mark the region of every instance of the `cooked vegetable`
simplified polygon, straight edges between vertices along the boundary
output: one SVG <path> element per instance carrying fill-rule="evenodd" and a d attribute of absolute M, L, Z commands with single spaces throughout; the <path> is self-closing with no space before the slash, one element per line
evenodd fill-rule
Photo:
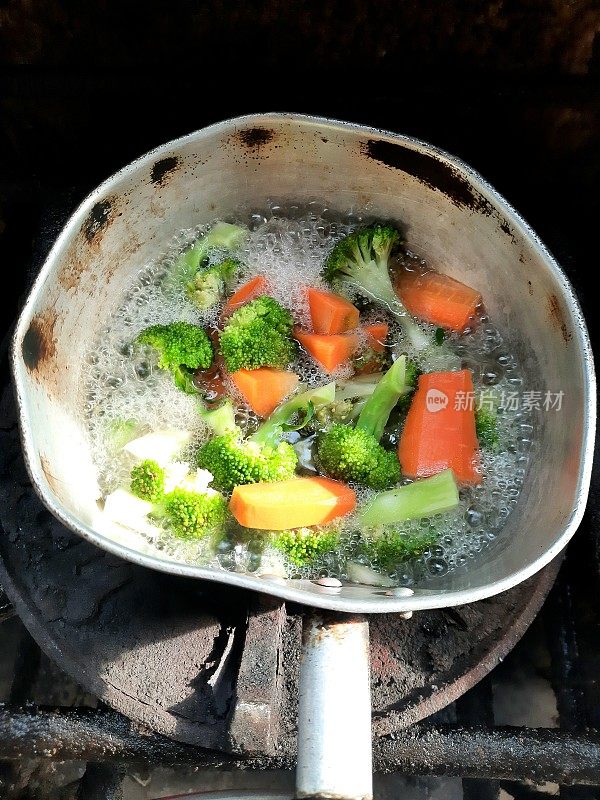
<path fill-rule="evenodd" d="M 397 276 L 396 289 L 402 301 L 411 314 L 426 321 L 447 329 L 462 331 L 474 315 L 477 307 L 483 300 L 479 292 L 448 276 L 432 271 L 422 274 L 415 271 L 401 270 Z"/>
<path fill-rule="evenodd" d="M 457 486 L 452 470 L 448 469 L 433 476 L 379 494 L 359 512 L 359 522 L 363 527 L 368 528 L 430 516 L 447 511 L 458 505 L 459 497 Z"/>
<path fill-rule="evenodd" d="M 158 502 L 164 493 L 165 483 L 165 471 L 155 460 L 147 459 L 132 468 L 130 488 L 132 493 L 138 497 L 153 503 Z"/>
<path fill-rule="evenodd" d="M 394 290 L 389 271 L 389 261 L 393 251 L 402 241 L 399 231 L 388 225 L 375 224 L 350 234 L 337 243 L 326 261 L 323 273 L 326 280 L 334 286 L 341 282 L 360 294 L 383 304 L 398 320 L 413 347 L 418 350 L 425 348 L 431 341 L 410 317 L 406 309 Z"/>
<path fill-rule="evenodd" d="M 355 403 L 347 399 L 334 402 L 321 408 L 315 412 L 311 420 L 303 430 L 312 433 L 321 433 L 331 428 L 334 424 L 339 423 L 346 425 L 352 422 L 359 412 L 361 407 L 359 403 Z"/>
<path fill-rule="evenodd" d="M 236 259 L 228 258 L 221 262 L 213 265 L 204 270 L 197 271 L 193 279 L 188 283 L 187 288 L 188 296 L 200 311 L 212 308 L 221 300 L 227 288 L 241 270 L 243 265 Z"/>
<path fill-rule="evenodd" d="M 358 347 L 360 340 L 357 334 L 322 335 L 303 331 L 295 326 L 294 331 L 295 337 L 309 354 L 328 372 L 332 372 L 350 359 Z"/>
<path fill-rule="evenodd" d="M 393 572 L 398 564 L 421 555 L 437 541 L 438 535 L 435 529 L 432 525 L 427 530 L 416 533 L 408 533 L 393 528 L 381 529 L 374 529 L 361 541 L 361 554 L 367 558 L 378 568 L 388 572 Z M 421 484 L 433 479 L 424 479 Z"/>
<path fill-rule="evenodd" d="M 345 381 L 341 381 L 337 384 L 335 394 L 336 400 L 340 400 L 360 398 L 367 398 L 372 394 L 375 387 L 383 376 L 383 373 L 371 373 L 353 377 Z"/>
<path fill-rule="evenodd" d="M 297 429 L 302 429 L 320 409 L 334 402 L 335 398 L 335 383 L 332 382 L 323 386 L 307 390 L 291 398 L 276 409 L 273 414 L 260 425 L 256 432 L 249 437 L 250 440 L 260 444 L 272 444 L 278 441 L 286 430 Z"/>
<path fill-rule="evenodd" d="M 137 342 L 152 348 L 159 354 L 158 367 L 170 371 L 176 386 L 184 392 L 193 393 L 197 391 L 193 383 L 193 371 L 199 369 L 207 369 L 211 365 L 213 358 L 213 349 L 211 341 L 206 332 L 200 327 L 183 321 L 162 325 L 154 325 L 147 328 L 138 335 Z"/>
<path fill-rule="evenodd" d="M 424 374 L 419 377 L 418 387 L 409 409 L 399 445 L 398 453 L 403 472 L 408 477 L 425 477 L 451 467 L 459 483 L 478 484 L 483 480 L 479 468 L 479 457 L 472 398 L 474 394 L 471 372 L 467 369 L 456 372 L 437 372 Z"/>
<path fill-rule="evenodd" d="M 499 437 L 497 413 L 495 409 L 484 407 L 479 407 L 475 413 L 476 434 L 480 447 L 484 448 L 492 452 L 496 452 L 499 447 Z"/>
<path fill-rule="evenodd" d="M 159 505 L 155 506 L 151 515 L 158 520 L 164 521 L 172 533 L 179 538 L 186 539 L 199 539 L 217 530 L 225 521 L 228 514 L 226 500 L 222 495 L 215 491 L 209 489 L 202 493 L 192 491 L 182 488 L 177 488 L 163 497 Z"/>
<path fill-rule="evenodd" d="M 264 296 L 251 301 L 233 312 L 226 324 L 220 339 L 221 352 L 226 366 L 229 372 L 235 372 L 240 369 L 255 369 L 262 366 L 267 366 L 281 369 L 288 365 L 295 355 L 296 347 L 291 335 L 293 322 L 291 314 L 272 298 Z"/>
<path fill-rule="evenodd" d="M 243 305 L 263 295 L 267 294 L 268 286 L 266 278 L 260 274 L 242 285 L 229 299 L 225 305 L 222 314 L 223 318 L 229 317 L 233 312 Z"/>
<path fill-rule="evenodd" d="M 321 470 L 330 476 L 341 480 L 359 483 L 374 489 L 386 489 L 400 480 L 400 467 L 396 453 L 385 450 L 374 436 L 364 430 L 341 424 L 334 424 L 317 439 L 318 464 Z"/>
<path fill-rule="evenodd" d="M 326 335 L 339 334 L 357 327 L 359 323 L 359 311 L 350 301 L 336 294 L 309 287 L 307 291 L 313 333 Z"/>
<path fill-rule="evenodd" d="M 275 483 L 258 483 L 236 486 L 233 492 L 229 505 L 232 514 L 241 525 L 262 530 L 285 530 L 323 524 L 352 511 L 357 503 L 354 491 L 343 483 L 322 477 L 299 477 Z"/>
<path fill-rule="evenodd" d="M 382 322 L 384 323 L 375 323 L 363 326 L 363 329 L 367 336 L 367 345 L 369 348 L 377 353 L 381 353 L 385 352 L 385 342 L 387 338 L 389 330 L 389 324 Z"/>
<path fill-rule="evenodd" d="M 153 505 L 149 502 L 138 497 L 124 489 L 117 489 L 106 497 L 102 514 L 103 518 L 131 530 L 153 536 L 157 531 L 156 526 L 152 525 L 148 518 L 148 514 L 152 511 Z"/>
<path fill-rule="evenodd" d="M 151 459 L 163 467 L 171 461 L 190 441 L 192 436 L 190 432 L 176 429 L 167 429 L 146 434 L 130 441 L 122 449 L 140 461 Z"/>
<path fill-rule="evenodd" d="M 116 449 L 121 449 L 129 442 L 136 438 L 140 427 L 137 421 L 133 419 L 126 419 L 119 418 L 110 420 L 107 424 L 107 431 L 111 446 Z"/>
<path fill-rule="evenodd" d="M 286 442 L 275 444 L 262 444 L 242 438 L 241 430 L 219 435 L 202 445 L 197 454 L 197 462 L 199 466 L 208 470 L 213 474 L 213 485 L 218 489 L 228 492 L 238 485 L 245 484 L 286 480 L 294 475 L 297 462 L 297 456 L 292 446 Z"/>
<path fill-rule="evenodd" d="M 212 250 L 231 250 L 239 246 L 247 234 L 247 228 L 229 223 L 221 222 L 216 224 L 205 234 L 196 241 L 183 253 L 179 257 L 175 263 L 168 278 L 170 283 L 185 286 L 194 279 L 196 272 L 205 261 Z"/>
<path fill-rule="evenodd" d="M 339 534 L 334 530 L 318 528 L 303 527 L 290 530 L 281 531 L 274 536 L 272 542 L 273 546 L 279 550 L 294 564 L 301 567 L 309 564 L 325 553 L 335 550 L 339 541 Z"/>
<path fill-rule="evenodd" d="M 299 378 L 295 373 L 276 369 L 269 367 L 262 367 L 252 370 L 243 369 L 233 373 L 230 377 L 238 390 L 250 408 L 262 417 L 267 417 L 298 385 Z"/>
<path fill-rule="evenodd" d="M 380 440 L 392 410 L 402 396 L 408 393 L 413 386 L 415 368 L 411 361 L 407 361 L 406 356 L 401 355 L 376 385 L 360 414 L 356 426 L 373 436 L 377 442 Z"/>

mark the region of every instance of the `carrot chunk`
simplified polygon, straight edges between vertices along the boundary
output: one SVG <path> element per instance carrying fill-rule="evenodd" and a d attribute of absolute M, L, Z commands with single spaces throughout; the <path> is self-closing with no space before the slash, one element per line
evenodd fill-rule
<path fill-rule="evenodd" d="M 225 305 L 222 312 L 222 317 L 228 317 L 238 308 L 254 299 L 267 293 L 268 288 L 266 279 L 263 275 L 258 275 L 240 287 L 229 299 Z"/>
<path fill-rule="evenodd" d="M 358 335 L 350 334 L 324 335 L 306 332 L 294 327 L 293 335 L 304 348 L 327 372 L 331 372 L 348 360 L 358 348 L 359 342 Z"/>
<path fill-rule="evenodd" d="M 374 352 L 384 352 L 385 348 L 385 343 L 389 329 L 388 323 L 373 323 L 373 324 L 362 326 L 367 336 L 367 344 Z"/>
<path fill-rule="evenodd" d="M 299 381 L 299 376 L 292 372 L 266 367 L 262 367 L 254 370 L 241 369 L 231 374 L 231 378 L 240 393 L 250 408 L 261 417 L 265 417 L 271 414 L 274 410 L 296 387 Z"/>
<path fill-rule="evenodd" d="M 420 375 L 417 390 L 410 406 L 398 448 L 398 454 L 404 475 L 413 478 L 430 476 L 448 468 L 452 469 L 458 482 L 468 484 L 479 484 L 482 478 L 479 466 L 479 455 L 475 424 L 472 375 L 468 369 L 455 372 L 437 372 Z"/>
<path fill-rule="evenodd" d="M 476 308 L 483 299 L 479 292 L 448 276 L 433 271 L 422 274 L 412 271 L 402 270 L 396 279 L 396 291 L 407 309 L 412 315 L 441 327 L 457 331 L 461 331 L 466 327 Z"/>
<path fill-rule="evenodd" d="M 339 334 L 357 327 L 359 323 L 359 310 L 350 302 L 346 299 L 333 293 L 309 287 L 307 291 L 313 333 L 326 335 Z"/>
<path fill-rule="evenodd" d="M 236 520 L 245 527 L 267 530 L 278 530 L 322 524 L 344 515 L 353 510 L 356 504 L 355 492 L 344 483 L 323 477 L 296 478 L 272 483 L 260 483 L 240 485 L 234 488 L 229 507 Z"/>

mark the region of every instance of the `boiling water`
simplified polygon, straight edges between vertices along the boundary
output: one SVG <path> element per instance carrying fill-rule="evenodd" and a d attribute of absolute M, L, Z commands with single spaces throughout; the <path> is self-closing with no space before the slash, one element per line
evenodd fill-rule
<path fill-rule="evenodd" d="M 90 354 L 86 406 L 91 447 L 104 493 L 127 485 L 131 464 L 122 453 L 114 431 L 125 419 L 135 425 L 136 434 L 168 428 L 190 430 L 194 436 L 190 452 L 209 435 L 197 418 L 197 399 L 176 389 L 169 375 L 157 368 L 154 359 L 132 344 L 139 332 L 150 325 L 182 320 L 215 328 L 218 312 L 199 312 L 187 299 L 184 292 L 166 288 L 165 276 L 182 250 L 204 232 L 199 228 L 178 233 L 166 253 L 141 269 L 122 304 L 101 335 Z M 521 412 L 501 409 L 498 416 L 503 452 L 495 454 L 483 452 L 482 467 L 485 478 L 481 486 L 462 490 L 459 507 L 442 516 L 403 523 L 401 529 L 409 533 L 422 533 L 434 526 L 440 532 L 435 543 L 420 558 L 401 566 L 391 577 L 407 585 L 465 565 L 496 537 L 518 499 L 526 470 L 533 429 L 529 418 Z M 334 242 L 353 230 L 362 219 L 354 213 L 341 218 L 313 202 L 303 209 L 272 204 L 264 213 L 255 213 L 243 220 L 251 231 L 236 256 L 248 267 L 240 283 L 259 273 L 268 277 L 271 295 L 292 311 L 297 322 L 308 327 L 308 310 L 303 286 L 323 286 L 319 272 Z M 524 380 L 517 360 L 502 334 L 482 312 L 474 328 L 462 335 L 451 334 L 437 361 L 427 360 L 427 370 L 468 367 L 473 371 L 475 390 L 516 391 Z M 265 563 L 252 543 L 226 538 L 215 553 L 203 544 L 180 541 L 166 534 L 153 544 L 182 560 L 228 569 L 254 571 Z M 343 521 L 343 533 L 338 550 L 321 557 L 310 569 L 300 570 L 288 564 L 291 576 L 312 577 L 316 574 L 345 577 L 347 560 L 356 560 L 371 566 L 357 551 L 358 534 L 351 517 Z M 291 368 L 311 387 L 350 376 L 342 370 L 332 376 L 322 372 L 308 356 L 301 354 Z M 405 344 L 400 329 L 392 323 L 389 338 L 391 350 L 418 358 Z M 410 252 L 403 258 L 408 267 L 426 272 L 427 262 Z M 370 498 L 370 491 L 356 486 L 359 503 Z M 240 425 L 256 423 L 251 414 L 240 415 Z"/>

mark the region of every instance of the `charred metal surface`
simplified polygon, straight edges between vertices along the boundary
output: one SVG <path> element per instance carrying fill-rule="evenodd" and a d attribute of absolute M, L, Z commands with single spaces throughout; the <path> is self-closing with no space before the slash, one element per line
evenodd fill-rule
<path fill-rule="evenodd" d="M 567 344 L 572 337 L 572 333 L 569 330 L 566 324 L 561 307 L 557 298 L 554 294 L 550 294 L 548 298 L 548 311 L 552 324 L 560 329 L 562 337 Z"/>
<path fill-rule="evenodd" d="M 159 160 L 152 165 L 151 176 L 151 180 L 154 185 L 162 186 L 179 165 L 179 159 L 175 156 L 170 156 Z"/>
<path fill-rule="evenodd" d="M 98 235 L 109 223 L 112 210 L 112 200 L 106 199 L 97 202 L 92 208 L 83 226 L 83 232 L 89 244 L 95 241 Z"/>
<path fill-rule="evenodd" d="M 229 727 L 231 751 L 240 753 L 274 752 L 278 737 L 281 711 L 281 683 L 284 666 L 282 662 L 282 640 L 286 619 L 285 605 L 279 599 L 257 594 L 249 610 L 244 646 L 237 677 L 235 693 L 235 703 Z"/>
<path fill-rule="evenodd" d="M 32 320 L 30 325 L 24 336 L 22 346 L 22 353 L 25 364 L 32 371 L 36 370 L 45 363 L 53 359 L 56 353 L 56 340 L 54 330 L 57 320 L 56 312 L 49 310 L 37 314 Z"/>
<path fill-rule="evenodd" d="M 469 778 L 516 779 L 567 784 L 600 785 L 600 736 L 596 733 L 567 733 L 552 729 L 526 729 L 517 727 L 479 728 L 464 728 L 457 726 L 430 726 L 420 725 L 378 741 L 374 751 L 376 769 L 385 772 L 399 771 L 410 774 L 454 775 Z"/>
<path fill-rule="evenodd" d="M 463 727 L 454 725 L 417 725 L 412 728 L 378 740 L 374 744 L 374 765 L 377 772 L 389 773 L 449 775 L 483 779 L 549 781 L 565 784 L 600 785 L 600 736 L 595 733 L 567 733 L 552 729 Z M 0 707 L 0 759 L 15 760 L 30 757 L 60 760 L 85 760 L 110 764 L 148 764 L 154 767 L 186 765 L 215 768 L 226 767 L 261 769 L 293 769 L 295 760 L 290 754 L 280 753 L 275 757 L 264 755 L 241 758 L 179 743 L 136 727 L 133 723 L 115 712 L 77 709 L 73 711 Z"/>
<path fill-rule="evenodd" d="M 257 149 L 269 143 L 275 135 L 273 130 L 262 127 L 255 127 L 242 130 L 235 134 L 235 138 L 245 147 L 249 149 Z"/>
<path fill-rule="evenodd" d="M 90 764 L 87 768 L 85 774 L 80 783 L 77 796 L 78 800 L 122 800 L 123 796 L 123 790 L 122 788 L 124 773 L 121 769 L 102 764 Z"/>
<path fill-rule="evenodd" d="M 370 158 L 383 164 L 388 167 L 405 172 L 431 188 L 443 192 L 456 206 L 467 208 L 479 213 L 491 214 L 493 210 L 491 204 L 474 189 L 470 184 L 456 169 L 433 156 L 426 153 L 422 153 L 398 143 L 378 140 L 368 140 L 364 145 L 364 153 Z"/>

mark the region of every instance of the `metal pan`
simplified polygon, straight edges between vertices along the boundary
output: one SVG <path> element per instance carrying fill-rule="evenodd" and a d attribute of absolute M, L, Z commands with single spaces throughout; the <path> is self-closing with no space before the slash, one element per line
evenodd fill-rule
<path fill-rule="evenodd" d="M 312 606 L 346 613 L 405 612 L 468 603 L 506 590 L 538 571 L 562 550 L 581 521 L 589 485 L 595 426 L 595 382 L 590 342 L 577 300 L 563 272 L 535 233 L 498 193 L 465 163 L 427 144 L 400 135 L 342 122 L 289 114 L 265 114 L 227 120 L 167 144 L 133 162 L 97 188 L 77 209 L 59 236 L 24 306 L 14 337 L 11 362 L 15 380 L 26 461 L 34 485 L 49 509 L 67 526 L 104 549 L 150 568 L 246 587 Z M 283 581 L 210 569 L 171 560 L 140 537 L 112 538 L 93 528 L 99 490 L 83 423 L 81 364 L 85 351 L 119 303 L 138 267 L 163 249 L 175 231 L 227 215 L 241 208 L 264 206 L 269 198 L 293 199 L 300 204 L 317 198 L 332 208 L 369 207 L 374 215 L 403 221 L 412 245 L 443 271 L 482 289 L 491 317 L 512 336 L 534 391 L 564 392 L 561 413 L 539 411 L 535 448 L 522 494 L 501 535 L 466 568 L 429 581 L 426 586 L 390 591 L 350 584 L 337 588 L 307 581 Z M 365 619 L 312 617 L 306 628 L 299 719 L 298 796 L 368 797 L 371 792 L 368 678 L 368 628 Z"/>

